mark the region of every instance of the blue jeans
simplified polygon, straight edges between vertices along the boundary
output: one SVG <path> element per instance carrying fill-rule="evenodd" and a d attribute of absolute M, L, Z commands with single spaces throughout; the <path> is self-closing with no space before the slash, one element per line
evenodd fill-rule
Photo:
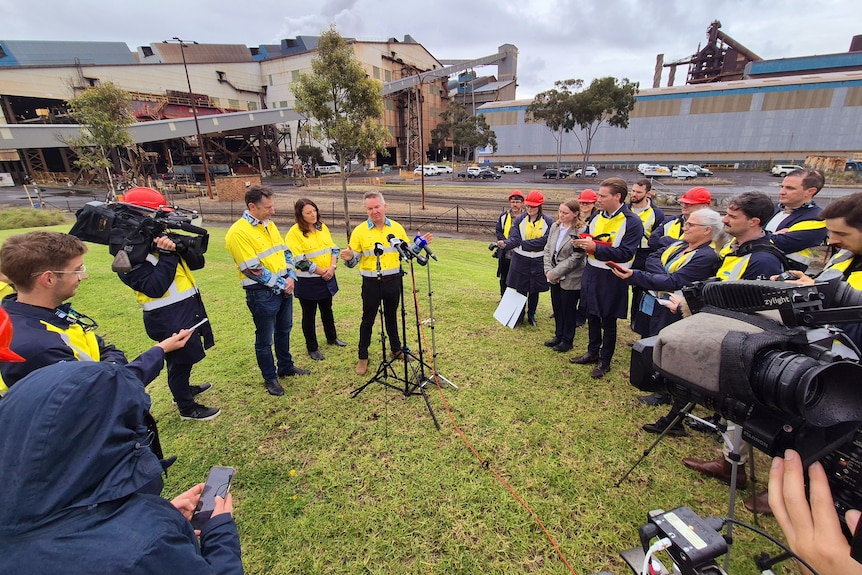
<path fill-rule="evenodd" d="M 246 290 L 246 303 L 251 313 L 255 326 L 255 353 L 258 365 L 264 381 L 277 380 L 277 373 L 284 373 L 294 366 L 290 350 L 290 334 L 292 326 L 292 310 L 293 296 L 286 297 L 274 294 L 270 289 L 259 289 L 257 290 Z M 278 372 L 273 357 L 272 351 L 273 341 L 275 345 L 275 353 L 277 361 Z"/>

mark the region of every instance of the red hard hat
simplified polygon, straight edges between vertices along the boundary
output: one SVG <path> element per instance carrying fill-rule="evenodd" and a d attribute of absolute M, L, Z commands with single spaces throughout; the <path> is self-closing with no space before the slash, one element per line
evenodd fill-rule
<path fill-rule="evenodd" d="M 691 204 L 711 204 L 711 195 L 708 189 L 704 187 L 695 187 L 690 189 L 678 200 L 680 203 Z"/>
<path fill-rule="evenodd" d="M 168 205 L 164 196 L 156 190 L 145 187 L 135 187 L 127 191 L 124 195 L 124 202 L 132 204 L 136 206 L 148 208 L 156 210 L 160 207 Z"/>
<path fill-rule="evenodd" d="M 509 195 L 507 199 L 511 201 L 514 197 L 519 197 L 522 201 L 524 198 L 524 194 L 519 190 L 517 189 L 512 191 Z"/>
<path fill-rule="evenodd" d="M 0 307 L 0 361 L 5 362 L 23 362 L 26 360 L 9 348 L 13 335 L 13 326 L 6 310 Z"/>
<path fill-rule="evenodd" d="M 584 189 L 581 193 L 577 199 L 580 202 L 584 202 L 588 203 L 593 202 L 597 202 L 597 194 L 591 189 Z"/>
<path fill-rule="evenodd" d="M 536 190 L 531 190 L 527 195 L 524 202 L 527 206 L 541 206 L 544 202 L 544 196 L 540 191 Z"/>

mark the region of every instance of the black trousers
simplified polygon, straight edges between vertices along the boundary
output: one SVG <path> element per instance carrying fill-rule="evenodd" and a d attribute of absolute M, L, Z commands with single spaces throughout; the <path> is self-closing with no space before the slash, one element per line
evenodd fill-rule
<path fill-rule="evenodd" d="M 564 290 L 557 284 L 550 284 L 550 294 L 555 323 L 555 337 L 562 342 L 571 345 L 574 340 L 577 310 L 580 298 L 580 290 Z"/>
<path fill-rule="evenodd" d="M 402 293 L 402 278 L 400 274 L 393 276 L 386 276 L 382 279 L 363 277 L 361 293 L 363 312 L 359 335 L 358 354 L 359 359 L 368 359 L 368 349 L 370 345 L 374 326 L 380 302 L 383 301 L 385 329 L 387 333 L 392 351 L 401 351 L 401 344 L 398 329 L 398 323 L 397 312 Z"/>
<path fill-rule="evenodd" d="M 194 398 L 190 388 L 190 376 L 192 368 L 194 364 L 182 363 L 178 363 L 171 358 L 169 353 L 166 357 L 167 373 L 167 383 L 179 410 L 181 411 L 191 408 L 194 404 Z"/>
<path fill-rule="evenodd" d="M 613 356 L 615 350 L 617 335 L 617 317 L 602 317 L 590 314 L 587 320 L 589 337 L 588 352 L 592 354 L 598 354 L 601 362 L 609 365 Z"/>
<path fill-rule="evenodd" d="M 298 298 L 302 311 L 302 329 L 306 344 L 307 351 L 312 352 L 319 349 L 316 333 L 316 319 L 317 309 L 319 309 L 325 335 L 327 341 L 331 342 L 338 338 L 332 308 L 332 297 L 321 300 L 307 300 Z"/>

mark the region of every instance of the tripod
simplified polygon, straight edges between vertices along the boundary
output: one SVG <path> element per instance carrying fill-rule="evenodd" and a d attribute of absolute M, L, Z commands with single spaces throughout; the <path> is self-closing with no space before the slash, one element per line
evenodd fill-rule
<path fill-rule="evenodd" d="M 351 391 L 351 397 L 355 397 L 371 384 L 376 382 L 401 393 L 406 397 L 412 395 L 422 395 L 436 428 L 440 430 L 440 425 L 432 408 L 426 389 L 427 385 L 441 380 L 457 390 L 456 386 L 426 363 L 424 357 L 425 353 L 422 343 L 418 301 L 415 296 L 415 273 L 412 258 L 405 257 L 405 253 L 401 252 L 402 262 L 405 258 L 409 263 L 410 276 L 413 284 L 414 306 L 416 321 L 418 355 L 414 354 L 406 344 L 406 309 L 404 299 L 404 287 L 402 279 L 399 301 L 401 314 L 402 350 L 393 350 L 393 358 L 387 359 L 386 342 L 385 312 L 383 302 L 383 280 L 379 271 L 379 254 L 378 263 L 379 315 L 381 332 L 380 336 L 382 359 L 374 376 L 361 386 Z M 399 375 L 395 368 L 397 361 L 403 361 L 403 374 Z M 431 298 L 430 269 L 428 273 L 429 299 Z M 406 274 L 402 269 L 398 269 L 399 280 Z M 433 342 L 433 310 L 431 321 Z"/>
<path fill-rule="evenodd" d="M 624 475 L 614 484 L 617 488 L 654 449 L 670 430 L 680 423 L 687 416 L 719 432 L 730 451 L 727 456 L 731 464 L 731 470 L 728 519 L 726 540 L 732 541 L 733 520 L 735 515 L 735 508 L 737 492 L 737 478 L 741 459 L 740 448 L 742 437 L 742 427 L 736 424 L 728 427 L 725 422 L 724 418 L 717 424 L 699 418 L 691 414 L 691 410 L 695 407 L 696 402 L 690 400 L 675 416 L 673 420 L 665 427 L 654 442 L 644 451 L 640 457 Z M 729 568 L 729 563 L 730 547 L 725 557 L 725 570 Z M 749 453 L 751 457 L 753 463 L 753 454 Z"/>

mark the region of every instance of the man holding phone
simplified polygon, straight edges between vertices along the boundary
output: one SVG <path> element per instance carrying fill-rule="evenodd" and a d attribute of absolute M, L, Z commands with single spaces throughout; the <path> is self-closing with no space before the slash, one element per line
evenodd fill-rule
<path fill-rule="evenodd" d="M 195 257 L 178 254 L 176 243 L 167 236 L 161 236 L 155 239 L 150 253 L 144 262 L 135 266 L 127 273 L 118 273 L 120 280 L 134 291 L 138 302 L 142 306 L 144 326 L 147 334 L 151 339 L 158 341 L 171 334 L 187 328 L 194 328 L 195 332 L 183 348 L 166 354 L 167 381 L 182 420 L 211 421 L 220 414 L 220 410 L 203 405 L 194 400 L 196 396 L 210 389 L 212 384 L 190 385 L 191 368 L 205 357 L 205 351 L 214 345 L 213 332 L 191 269 L 201 269 L 204 265 L 203 256 Z M 126 193 L 125 202 L 152 210 L 168 205 L 165 198 L 157 192 L 143 188 L 137 188 Z"/>

